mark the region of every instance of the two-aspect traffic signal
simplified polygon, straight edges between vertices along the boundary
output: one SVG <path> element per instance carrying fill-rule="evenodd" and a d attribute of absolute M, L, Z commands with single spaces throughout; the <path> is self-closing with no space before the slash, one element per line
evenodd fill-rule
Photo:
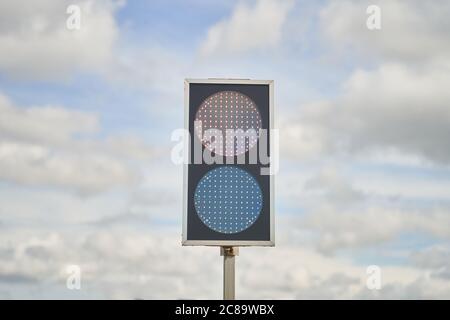
<path fill-rule="evenodd" d="M 273 125 L 273 81 L 263 81 L 220 79 L 185 80 L 185 128 L 189 133 L 189 148 L 188 155 L 189 163 L 185 164 L 184 181 L 183 245 L 249 246 L 253 245 L 274 246 L 273 176 L 271 172 L 271 155 L 273 151 L 272 131 Z"/>

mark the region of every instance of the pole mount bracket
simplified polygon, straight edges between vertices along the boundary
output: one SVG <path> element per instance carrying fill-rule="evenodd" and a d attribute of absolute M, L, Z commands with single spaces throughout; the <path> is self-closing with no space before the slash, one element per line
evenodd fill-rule
<path fill-rule="evenodd" d="M 223 256 L 238 256 L 239 254 L 239 247 L 220 247 L 220 255 Z"/>

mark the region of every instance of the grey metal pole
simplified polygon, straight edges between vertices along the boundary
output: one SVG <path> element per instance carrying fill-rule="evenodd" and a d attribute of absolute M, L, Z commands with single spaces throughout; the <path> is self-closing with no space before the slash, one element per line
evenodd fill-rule
<path fill-rule="evenodd" d="M 221 247 L 221 254 L 224 258 L 223 267 L 223 300 L 235 300 L 235 256 L 237 256 L 239 252 L 238 247 Z"/>

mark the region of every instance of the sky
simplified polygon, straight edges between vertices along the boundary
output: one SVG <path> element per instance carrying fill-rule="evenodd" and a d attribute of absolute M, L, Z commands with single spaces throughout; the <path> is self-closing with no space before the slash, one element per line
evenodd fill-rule
<path fill-rule="evenodd" d="M 3 0 L 0 5 L 0 299 L 221 299 L 222 290 L 222 259 L 217 247 L 181 247 L 182 167 L 171 161 L 172 131 L 183 127 L 184 108 L 183 85 L 184 78 L 243 78 L 275 80 L 275 124 L 280 130 L 280 168 L 275 181 L 276 246 L 272 248 L 242 248 L 236 262 L 236 298 L 246 299 L 450 299 L 450 40 L 450 2 L 443 0 L 428 1 L 412 0 L 320 0 L 117 1 L 109 0 Z M 381 29 L 370 30 L 366 25 L 368 5 L 377 5 L 381 10 Z M 68 267 L 75 265 L 81 269 L 81 288 L 73 291 L 67 287 Z M 80 29 L 67 28 L 67 8 L 74 4 L 80 7 Z M 375 290 L 368 285 L 368 266 L 379 266 L 382 287 Z"/>

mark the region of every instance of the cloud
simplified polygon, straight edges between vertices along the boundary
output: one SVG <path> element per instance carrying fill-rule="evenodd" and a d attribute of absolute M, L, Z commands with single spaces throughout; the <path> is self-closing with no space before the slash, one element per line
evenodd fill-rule
<path fill-rule="evenodd" d="M 0 132 L 3 139 L 8 138 L 31 142 L 55 144 L 61 143 L 65 143 L 71 139 L 74 134 L 84 134 L 93 133 L 98 130 L 98 120 L 96 115 L 84 113 L 74 110 L 69 110 L 61 107 L 47 106 L 20 108 L 16 106 L 5 96 L 0 94 L 0 111 L 2 115 L 0 119 Z"/>
<path fill-rule="evenodd" d="M 374 3 L 367 1 L 342 1 L 330 1 L 320 12 L 319 19 L 325 42 L 331 44 L 330 49 L 333 54 L 341 54 L 370 67 L 353 67 L 337 94 L 333 98 L 314 101 L 301 105 L 295 115 L 282 117 L 282 149 L 285 154 L 296 159 L 314 158 L 321 155 L 334 155 L 344 153 L 354 158 L 363 155 L 381 160 L 405 163 L 449 165 L 450 154 L 445 138 L 450 136 L 450 97 L 446 85 L 450 80 L 449 59 L 450 47 L 446 39 L 450 29 L 447 18 L 450 13 L 450 5 L 443 0 L 425 4 L 420 1 L 401 2 L 397 1 L 379 1 L 382 17 L 382 29 L 378 31 L 368 30 L 366 26 L 366 7 Z M 294 142 L 299 148 L 289 148 Z"/>
<path fill-rule="evenodd" d="M 319 153 L 334 153 L 343 151 L 349 153 L 369 153 L 375 151 L 386 151 L 393 150 L 406 155 L 418 156 L 422 159 L 439 164 L 450 164 L 450 149 L 446 147 L 447 143 L 446 137 L 450 137 L 450 109 L 446 106 L 450 105 L 450 95 L 445 85 L 450 81 L 450 73 L 444 69 L 433 68 L 419 71 L 396 64 L 386 64 L 373 71 L 356 70 L 344 84 L 342 93 L 337 99 L 304 106 L 298 120 L 291 120 L 285 132 L 286 144 L 293 139 L 299 139 L 298 144 L 309 146 L 313 140 L 315 148 L 308 148 Z M 304 157 L 304 148 L 299 148 L 299 152 L 290 155 Z"/>
<path fill-rule="evenodd" d="M 82 191 L 71 189 L 67 186 L 63 187 L 44 188 L 37 186 L 33 188 L 28 185 L 18 184 L 8 184 L 2 183 L 0 190 L 0 200 L 2 204 L 0 211 L 2 217 L 3 225 L 2 230 L 13 230 L 14 228 L 27 227 L 38 230 L 59 229 L 63 229 L 68 226 L 76 226 L 85 224 L 127 211 L 128 192 L 121 187 L 122 192 L 117 192 L 117 188 L 110 190 L 109 188 L 100 193 L 91 191 L 90 193 L 83 190 L 82 196 L 79 195 Z M 27 202 L 22 200 L 27 198 Z"/>
<path fill-rule="evenodd" d="M 288 192 L 284 199 L 284 203 L 294 203 L 294 211 L 299 210 L 295 203 L 301 198 L 301 216 L 291 216 L 289 224 L 298 228 L 298 233 L 303 235 L 302 243 L 314 244 L 319 251 L 327 255 L 352 250 L 376 246 L 394 244 L 404 236 L 412 235 L 438 241 L 445 241 L 450 239 L 450 210 L 447 194 L 440 194 L 440 190 L 446 185 L 431 190 L 431 192 L 423 194 L 409 194 L 409 186 L 414 185 L 416 189 L 426 188 L 429 179 L 418 179 L 396 184 L 395 180 L 402 180 L 402 176 L 392 176 L 387 181 L 382 174 L 378 177 L 377 171 L 370 175 L 351 172 L 350 165 L 341 167 L 325 166 L 320 169 L 308 170 L 314 172 L 309 175 L 290 173 L 289 179 L 297 181 L 297 185 L 285 185 L 290 181 L 283 177 L 278 178 L 287 190 L 295 188 L 296 192 Z M 381 179 L 373 184 L 372 179 Z"/>
<path fill-rule="evenodd" d="M 209 29 L 207 37 L 200 50 L 203 56 L 221 55 L 247 52 L 253 50 L 266 49 L 276 46 L 282 40 L 282 29 L 289 11 L 292 5 L 292 1 L 258 0 L 252 8 L 248 3 L 241 2 L 236 6 L 231 16 L 227 19 L 220 21 Z"/>
<path fill-rule="evenodd" d="M 439 0 L 428 3 L 419 0 L 407 1 L 398 1 L 380 0 L 373 4 L 373 1 L 347 0 L 343 1 L 330 1 L 320 12 L 321 27 L 326 37 L 332 44 L 348 53 L 356 50 L 360 54 L 379 60 L 389 59 L 399 62 L 408 62 L 412 63 L 427 62 L 431 59 L 449 62 L 450 45 L 447 39 L 450 32 L 450 25 L 447 19 L 450 13 L 450 4 L 444 0 Z M 369 16 L 366 12 L 367 7 L 374 4 L 381 8 L 381 30 L 371 31 L 366 26 L 366 21 Z"/>
<path fill-rule="evenodd" d="M 401 300 L 419 300 L 423 299 L 427 300 L 434 299 L 445 299 L 450 293 L 448 283 L 445 281 L 437 281 L 431 278 L 424 276 L 418 276 L 416 279 L 408 283 L 401 284 L 401 283 L 394 281 L 385 284 L 380 291 L 376 291 L 362 290 L 353 296 L 356 299 L 368 299 Z"/>
<path fill-rule="evenodd" d="M 105 155 L 80 154 L 65 152 L 59 152 L 42 146 L 36 145 L 12 143 L 0 143 L 0 178 L 5 180 L 28 185 L 67 187 L 86 192 L 97 192 L 118 185 L 128 184 L 133 182 L 134 178 L 126 165 L 119 161 Z"/>
<path fill-rule="evenodd" d="M 120 85 L 122 89 L 138 89 L 166 95 L 165 100 L 161 103 L 167 103 L 171 97 L 181 98 L 179 87 L 187 73 L 187 62 L 184 54 L 180 52 L 176 52 L 171 49 L 148 43 L 135 45 L 131 45 L 127 43 L 121 43 L 115 56 L 113 65 L 103 74 L 111 83 Z M 169 104 L 177 104 L 178 100 Z"/>
<path fill-rule="evenodd" d="M 449 25 L 446 18 L 449 6 L 438 1 L 430 5 L 417 2 L 379 2 L 382 12 L 382 31 L 368 31 L 365 25 L 367 16 L 365 10 L 370 3 L 353 1 L 331 1 L 320 13 L 321 25 L 333 55 L 352 57 L 352 69 L 338 92 L 329 98 L 303 103 L 281 118 L 281 151 L 285 158 L 305 164 L 309 160 L 314 159 L 307 171 L 320 171 L 310 176 L 305 173 L 288 177 L 294 182 L 287 191 L 295 203 L 300 198 L 302 203 L 301 212 L 307 215 L 291 220 L 305 235 L 302 243 L 315 243 L 316 248 L 326 255 L 352 252 L 352 257 L 358 257 L 358 249 L 393 245 L 404 236 L 425 237 L 436 243 L 443 242 L 444 249 L 450 236 L 448 198 L 445 179 L 436 179 L 437 175 L 445 174 L 450 161 L 450 155 L 446 137 L 450 137 L 450 96 L 445 84 L 450 81 L 448 62 L 449 46 L 445 40 Z M 414 256 L 415 266 L 424 270 L 424 275 L 405 285 L 393 282 L 386 285 L 380 293 L 374 295 L 365 290 L 355 293 L 355 298 L 425 298 L 446 296 L 449 289 L 439 283 L 440 279 L 447 279 L 448 267 L 442 263 L 437 267 L 424 267 L 419 264 L 432 254 L 423 252 Z M 325 162 L 352 171 L 352 176 L 343 176 L 339 170 L 320 169 Z M 446 253 L 441 250 L 429 261 L 447 259 Z M 405 172 L 400 170 L 393 172 L 390 167 L 378 167 L 391 163 L 395 169 L 409 169 Z M 424 177 L 422 168 L 431 168 L 432 175 Z"/>
<path fill-rule="evenodd" d="M 302 220 L 302 225 L 309 230 L 315 230 L 318 236 L 318 247 L 321 252 L 327 253 L 331 253 L 341 249 L 350 248 L 361 248 L 372 245 L 378 245 L 384 242 L 392 241 L 403 234 L 412 233 L 418 235 L 427 235 L 439 239 L 449 239 L 450 235 L 448 226 L 450 225 L 450 216 L 448 210 L 444 208 L 440 209 L 436 209 L 431 212 L 419 212 L 418 210 L 394 209 L 380 207 L 370 206 L 364 209 L 358 208 L 344 210 L 335 210 L 330 206 L 325 206 L 317 210 L 313 213 Z"/>
<path fill-rule="evenodd" d="M 9 273 L 11 274 L 0 274 L 0 283 L 12 284 L 19 283 L 26 283 L 24 284 L 30 283 L 34 283 L 35 281 L 35 279 L 31 277 L 25 276 L 21 274 L 13 273 Z"/>
<path fill-rule="evenodd" d="M 411 259 L 415 265 L 426 270 L 430 271 L 430 276 L 439 279 L 443 279 L 450 280 L 450 252 L 449 248 L 442 244 L 433 246 L 421 251 L 415 252 L 411 255 Z"/>
<path fill-rule="evenodd" d="M 292 159 L 301 159 L 305 160 L 313 158 L 318 155 L 324 154 L 328 151 L 327 138 L 327 132 L 318 121 L 309 121 L 301 110 L 301 112 L 297 112 L 291 117 L 281 116 L 278 125 L 280 129 L 280 151 L 282 155 Z M 314 110 L 317 104 L 307 106 L 308 110 Z M 291 147 L 295 145 L 295 148 Z"/>
<path fill-rule="evenodd" d="M 346 297 L 349 298 L 352 291 L 358 288 L 362 290 L 361 278 L 353 276 L 343 273 L 335 273 L 327 277 L 322 278 L 318 277 L 313 280 L 311 286 L 306 290 L 302 290 L 297 294 L 296 299 L 335 299 L 337 298 L 342 299 Z"/>
<path fill-rule="evenodd" d="M 336 206 L 350 204 L 358 201 L 363 200 L 364 196 L 362 192 L 354 188 L 346 177 L 339 172 L 337 168 L 333 167 L 325 167 L 315 176 L 306 181 L 303 185 L 303 194 L 307 195 L 309 193 L 321 193 L 324 200 L 328 203 L 332 203 Z"/>
<path fill-rule="evenodd" d="M 114 17 L 114 13 L 120 3 L 107 0 L 98 1 L 88 0 L 74 2 L 67 0 L 47 0 L 38 2 L 20 1 L 3 1 L 0 5 L 0 56 L 0 71 L 16 78 L 35 79 L 56 79 L 67 78 L 72 72 L 83 71 L 89 72 L 103 70 L 109 63 L 118 34 L 118 28 Z M 66 20 L 69 16 L 66 12 L 68 5 L 77 4 L 81 10 L 81 30 L 69 30 L 66 26 Z"/>
<path fill-rule="evenodd" d="M 138 164 L 153 158 L 155 154 L 154 150 L 135 137 L 131 136 L 109 136 L 103 141 L 92 136 L 100 129 L 98 115 L 49 106 L 24 108 L 16 106 L 6 97 L 0 95 L 0 110 L 2 114 L 0 121 L 0 135 L 3 139 L 0 143 L 0 179 L 30 186 L 51 186 L 72 189 L 84 193 L 99 192 L 115 186 L 134 184 L 137 180 Z M 134 160 L 134 166 L 130 163 Z"/>
<path fill-rule="evenodd" d="M 155 230 L 142 231 L 132 230 L 111 225 L 108 230 L 92 231 L 77 231 L 74 235 L 57 233 L 34 232 L 32 237 L 15 229 L 13 234 L 15 245 L 2 241 L 3 246 L 14 248 L 14 259 L 1 259 L 0 273 L 7 274 L 13 270 L 19 276 L 36 278 L 39 286 L 49 289 L 55 288 L 54 296 L 72 294 L 66 288 L 66 265 L 78 264 L 82 271 L 82 289 L 80 295 L 88 293 L 92 297 L 121 298 L 131 299 L 140 298 L 166 298 L 211 297 L 220 295 L 220 263 L 214 264 L 213 261 L 220 259 L 219 255 L 205 255 L 207 248 L 195 248 L 199 250 L 182 248 L 174 230 L 162 232 Z M 7 289 L 13 296 L 15 292 L 10 285 Z M 205 264 L 209 272 L 202 272 Z M 38 247 L 40 254 L 35 254 Z"/>
<path fill-rule="evenodd" d="M 182 188 L 179 177 L 182 176 L 182 167 L 174 168 L 169 159 L 167 166 L 163 166 L 160 159 L 154 159 L 149 162 L 145 161 L 117 158 L 113 155 L 109 154 L 112 159 L 122 164 L 132 178 L 138 177 L 137 181 L 120 181 L 117 176 L 104 170 L 94 174 L 101 177 L 93 182 L 82 175 L 63 182 L 51 180 L 45 176 L 40 180 L 34 183 L 27 181 L 18 181 L 18 172 L 13 183 L 5 183 L 5 178 L 0 179 L 0 203 L 1 229 L 10 229 L 26 226 L 31 228 L 47 230 L 49 228 L 59 230 L 64 229 L 69 226 L 84 226 L 102 229 L 112 225 L 135 226 L 159 225 L 164 226 L 178 223 L 182 206 L 181 200 Z M 101 184 L 104 179 L 112 181 L 109 185 Z M 37 164 L 35 170 L 46 171 Z M 74 163 L 74 168 L 79 168 L 81 163 Z M 22 169 L 17 164 L 14 169 Z M 89 163 L 92 168 L 95 163 Z"/>
<path fill-rule="evenodd" d="M 0 273 L 9 274 L 14 270 L 16 279 L 33 277 L 36 286 L 47 292 L 47 297 L 93 297 L 133 299 L 137 298 L 150 299 L 172 299 L 221 298 L 221 258 L 217 248 L 199 248 L 181 247 L 177 231 L 168 227 L 164 230 L 127 228 L 116 225 L 104 230 L 76 231 L 76 237 L 69 233 L 33 232 L 33 236 L 18 230 L 1 234 L 1 250 L 12 249 L 15 257 L 7 259 L 0 257 Z M 237 260 L 237 297 L 242 299 L 299 298 L 320 298 L 341 299 L 358 297 L 373 298 L 378 297 L 365 287 L 366 267 L 354 264 L 345 259 L 324 256 L 307 247 L 295 246 L 284 243 L 275 249 L 242 248 Z M 448 282 L 431 279 L 426 283 L 420 282 L 424 275 L 421 270 L 409 267 L 382 265 L 383 279 L 383 288 L 391 288 L 399 298 L 408 297 L 412 286 L 416 289 L 415 297 L 448 297 L 449 292 L 442 289 Z M 82 269 L 81 289 L 78 293 L 66 290 L 66 265 L 78 264 Z M 15 289 L 20 283 L 9 283 L 5 286 L 0 283 L 0 288 L 14 298 L 18 295 Z M 41 292 L 27 291 L 21 298 L 33 298 Z M 15 246 L 3 239 L 14 239 Z M 383 289 L 379 294 L 384 295 Z"/>

